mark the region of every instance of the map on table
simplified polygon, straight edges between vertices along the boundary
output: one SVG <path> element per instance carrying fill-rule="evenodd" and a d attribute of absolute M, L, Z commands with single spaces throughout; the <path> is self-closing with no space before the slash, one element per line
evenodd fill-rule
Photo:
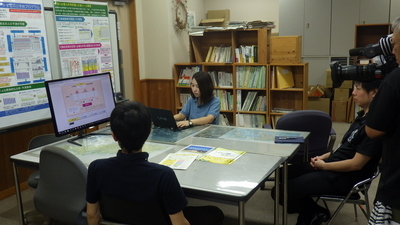
<path fill-rule="evenodd" d="M 254 141 L 267 142 L 274 143 L 275 136 L 296 137 L 301 136 L 301 133 L 297 132 L 285 131 L 266 129 L 244 128 L 226 127 L 216 126 L 212 126 L 208 128 L 195 135 L 194 137 L 221 139 L 239 140 L 246 141 Z"/>

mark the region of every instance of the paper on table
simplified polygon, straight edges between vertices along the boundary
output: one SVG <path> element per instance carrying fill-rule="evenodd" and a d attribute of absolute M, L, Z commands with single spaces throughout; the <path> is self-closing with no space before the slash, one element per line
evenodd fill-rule
<path fill-rule="evenodd" d="M 195 154 L 199 157 L 196 158 L 199 158 L 208 152 L 216 148 L 210 146 L 196 145 L 189 145 L 184 148 L 178 151 L 177 154 Z"/>
<path fill-rule="evenodd" d="M 184 170 L 188 168 L 193 162 L 197 157 L 197 155 L 195 154 L 184 154 L 170 153 L 159 163 L 166 166 L 167 166 L 173 169 L 180 169 Z"/>
<path fill-rule="evenodd" d="M 199 159 L 201 161 L 205 161 L 214 163 L 227 164 L 231 164 L 244 154 L 245 154 L 245 151 L 232 150 L 221 148 L 216 148 L 216 149 L 206 154 Z"/>

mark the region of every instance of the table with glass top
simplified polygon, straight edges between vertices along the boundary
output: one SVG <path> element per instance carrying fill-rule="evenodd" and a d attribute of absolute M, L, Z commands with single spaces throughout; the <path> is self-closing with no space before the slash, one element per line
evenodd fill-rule
<path fill-rule="evenodd" d="M 188 196 L 196 198 L 232 203 L 237 204 L 239 208 L 238 219 L 238 224 L 245 224 L 245 203 L 257 190 L 260 186 L 285 160 L 283 157 L 247 152 L 236 161 L 230 165 L 225 165 L 195 160 L 187 170 L 174 170 L 183 189 Z M 110 135 L 93 135 L 76 141 L 83 146 L 74 145 L 64 140 L 51 144 L 64 149 L 74 154 L 87 166 L 94 160 L 101 158 L 114 157 L 119 148 L 117 144 Z M 39 158 L 42 147 L 35 149 L 11 156 L 11 160 L 14 168 L 14 177 L 16 186 L 18 203 L 20 214 L 20 223 L 24 224 L 23 210 L 19 187 L 18 174 L 18 167 L 22 167 L 39 168 Z M 184 145 L 170 144 L 157 142 L 147 141 L 143 147 L 143 151 L 149 152 L 149 161 L 158 163 L 169 154 L 180 150 L 185 147 Z"/>
<path fill-rule="evenodd" d="M 282 163 L 283 181 L 283 206 L 282 221 L 284 225 L 287 225 L 287 181 L 287 173 L 288 161 L 299 149 L 304 149 L 304 160 L 308 159 L 308 140 L 309 132 L 289 131 L 284 130 L 268 129 L 251 128 L 228 126 L 211 125 L 194 134 L 181 139 L 175 143 L 185 145 L 191 144 L 216 146 L 229 149 L 243 150 L 247 152 L 278 156 L 287 159 Z M 288 137 L 303 137 L 304 143 L 300 145 L 287 143 L 283 144 L 275 144 L 275 136 Z M 275 224 L 279 224 L 279 202 L 275 200 Z M 278 199 L 279 193 L 279 188 L 276 188 L 275 199 Z M 279 178 L 279 170 L 276 170 L 275 178 Z M 275 186 L 279 185 L 279 181 L 275 179 Z"/>

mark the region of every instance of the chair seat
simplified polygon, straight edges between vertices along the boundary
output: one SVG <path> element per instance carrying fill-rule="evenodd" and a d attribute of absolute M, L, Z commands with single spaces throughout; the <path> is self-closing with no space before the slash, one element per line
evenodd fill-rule
<path fill-rule="evenodd" d="M 371 182 L 380 174 L 379 166 L 377 166 L 377 169 L 371 177 L 359 182 L 355 184 L 347 196 L 343 196 L 328 195 L 316 196 L 313 197 L 317 197 L 317 202 L 319 199 L 323 200 L 325 206 L 329 211 L 326 201 L 341 202 L 337 208 L 330 218 L 326 223 L 326 225 L 331 224 L 334 219 L 338 214 L 344 204 L 348 203 L 354 205 L 354 210 L 357 221 L 357 215 L 356 206 L 357 204 L 367 219 L 369 218 L 370 214 L 370 210 L 368 192 Z M 360 192 L 364 195 L 364 198 L 361 198 Z M 365 205 L 365 209 L 361 206 Z"/>

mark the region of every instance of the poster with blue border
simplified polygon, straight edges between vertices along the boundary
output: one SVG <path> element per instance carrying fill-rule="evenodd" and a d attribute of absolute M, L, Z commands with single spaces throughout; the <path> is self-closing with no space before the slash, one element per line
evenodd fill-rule
<path fill-rule="evenodd" d="M 50 69 L 44 13 L 44 8 L 41 0 L 18 0 L 8 1 L 0 0 L 0 128 L 2 128 L 36 120 L 50 117 L 47 97 L 43 81 L 51 79 L 51 73 Z"/>

